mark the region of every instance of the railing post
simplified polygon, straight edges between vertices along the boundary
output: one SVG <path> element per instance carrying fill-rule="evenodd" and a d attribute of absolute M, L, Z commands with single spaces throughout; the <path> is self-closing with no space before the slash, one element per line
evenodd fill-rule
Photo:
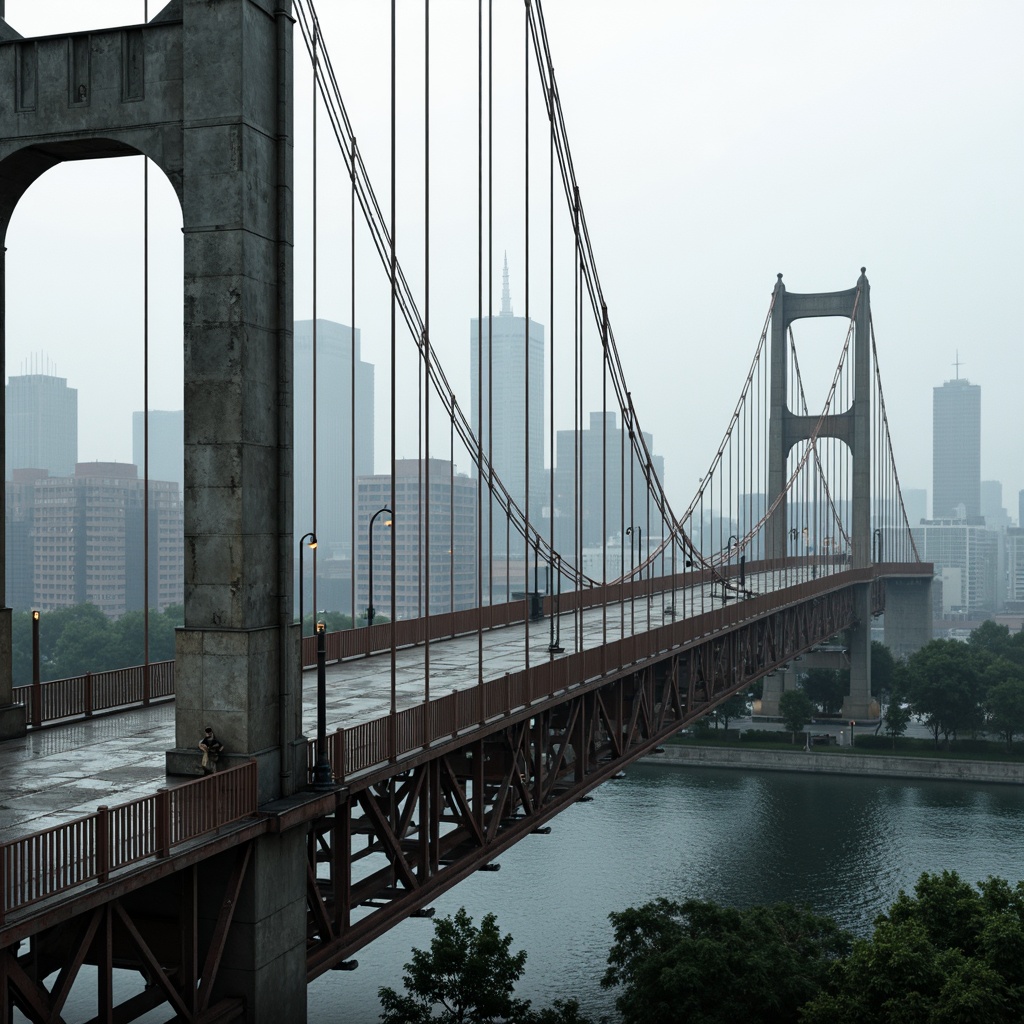
<path fill-rule="evenodd" d="M 83 684 L 84 692 L 84 699 L 85 717 L 92 717 L 94 710 L 94 699 L 92 673 L 88 671 L 85 675 Z"/>
<path fill-rule="evenodd" d="M 150 664 L 147 660 L 143 666 L 142 691 L 142 700 L 143 706 L 148 706 L 151 701 L 151 689 Z"/>
<path fill-rule="evenodd" d="M 345 731 L 344 727 L 340 727 L 333 733 L 333 773 L 336 780 L 343 783 L 346 775 L 345 750 Z"/>
<path fill-rule="evenodd" d="M 6 913 L 9 895 L 13 895 L 13 888 L 9 874 L 9 844 L 0 844 L 0 927 L 6 923 Z"/>
<path fill-rule="evenodd" d="M 156 845 L 155 853 L 158 858 L 165 858 L 169 855 L 171 831 L 170 810 L 171 803 L 168 789 L 163 787 L 157 790 L 155 807 Z"/>
<path fill-rule="evenodd" d="M 108 806 L 103 805 L 97 808 L 96 825 L 96 873 L 99 881 L 104 882 L 108 880 L 110 867 L 110 843 Z"/>

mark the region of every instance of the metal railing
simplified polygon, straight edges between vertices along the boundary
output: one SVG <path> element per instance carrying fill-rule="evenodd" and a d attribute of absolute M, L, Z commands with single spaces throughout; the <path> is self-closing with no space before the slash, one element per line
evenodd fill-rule
<path fill-rule="evenodd" d="M 257 813 L 257 762 L 249 762 L 112 807 L 101 806 L 92 814 L 0 844 L 0 925 L 4 924 L 9 913 L 86 883 L 107 881 L 112 873 L 148 858 L 166 858 L 174 847 Z"/>
<path fill-rule="evenodd" d="M 99 712 L 145 705 L 151 701 L 174 698 L 174 660 L 150 663 L 147 688 L 146 667 L 142 665 L 13 687 L 13 701 L 24 705 L 26 726 L 36 727 L 72 718 L 89 717 Z"/>

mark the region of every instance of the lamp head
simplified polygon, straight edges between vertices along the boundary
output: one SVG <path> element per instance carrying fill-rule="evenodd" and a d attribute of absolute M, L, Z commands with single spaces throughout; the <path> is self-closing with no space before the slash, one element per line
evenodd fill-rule
<path fill-rule="evenodd" d="M 320 634 L 325 632 L 325 623 L 322 621 L 318 621 L 316 624 L 316 633 Z"/>
<path fill-rule="evenodd" d="M 37 610 L 33 610 L 32 614 L 32 618 L 34 622 L 38 622 L 40 618 L 40 612 Z"/>

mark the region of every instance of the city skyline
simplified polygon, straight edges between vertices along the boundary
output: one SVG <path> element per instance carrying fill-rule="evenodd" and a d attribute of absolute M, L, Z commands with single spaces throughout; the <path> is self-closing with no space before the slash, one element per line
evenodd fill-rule
<path fill-rule="evenodd" d="M 569 132 L 610 314 L 642 429 L 662 440 L 673 506 L 685 507 L 717 446 L 763 318 L 776 271 L 796 292 L 850 287 L 861 264 L 867 267 L 897 465 L 907 488 L 930 487 L 930 450 L 918 427 L 928 414 L 929 388 L 949 375 L 960 348 L 960 370 L 987 390 L 981 475 L 1002 480 L 1007 495 L 1024 489 L 1024 464 L 1016 440 L 1014 387 L 1005 367 L 1019 330 L 1005 302 L 948 304 L 947 280 L 954 275 L 962 295 L 1011 295 L 1021 269 L 1009 226 L 1021 220 L 1024 143 L 1004 126 L 1020 121 L 1024 74 L 1010 42 L 1024 31 L 1024 13 L 1017 4 L 993 2 L 983 25 L 966 10 L 867 4 L 852 25 L 836 11 L 787 2 L 762 12 L 698 11 L 657 3 L 627 25 L 599 0 L 586 8 L 595 38 L 584 47 L 573 35 L 582 5 L 568 0 L 545 11 Z M 81 458 L 127 460 L 131 450 L 115 410 L 141 408 L 141 161 L 54 168 L 32 187 L 15 214 L 8 242 L 8 367 L 43 347 L 79 388 L 119 367 L 119 384 L 82 399 Z M 432 286 L 431 322 L 440 360 L 467 410 L 470 372 L 463 345 L 466 315 L 478 309 L 475 216 L 442 221 L 443 199 L 476 194 L 455 172 L 476 167 L 449 134 L 437 135 L 437 161 L 451 143 L 452 183 L 432 204 L 436 237 L 465 238 L 465 246 L 448 246 L 450 267 Z M 180 215 L 167 181 L 152 173 L 151 407 L 180 408 L 181 314 Z M 387 95 L 368 43 L 378 38 L 384 12 L 359 4 L 320 11 L 325 41 L 345 62 L 342 83 L 364 154 L 385 204 L 387 153 L 376 103 Z M 139 21 L 140 2 L 7 0 L 7 19 L 30 35 Z M 311 316 L 308 163 L 302 135 L 297 137 L 296 317 Z M 514 267 L 525 263 L 515 204 L 502 203 L 485 253 L 484 280 L 498 280 L 504 249 Z M 840 339 L 801 323 L 796 333 L 813 407 Z M 375 311 L 364 303 L 358 316 L 366 358 L 387 373 L 388 303 L 384 294 Z M 411 281 L 422 281 L 408 185 L 401 185 L 404 234 L 400 257 Z M 785 160 L 774 159 L 771 129 L 781 109 L 789 120 L 819 126 L 788 145 Z M 439 17 L 432 38 L 475 53 L 474 29 Z M 317 315 L 345 323 L 349 302 L 342 289 L 321 287 Z M 461 113 L 455 63 L 436 82 L 436 93 Z M 321 284 L 348 280 L 343 262 L 322 250 Z M 528 285 L 533 319 L 547 318 L 537 272 Z M 609 153 L 606 122 L 588 114 L 603 109 L 623 136 Z M 38 281 L 59 282 L 65 300 L 56 304 L 38 292 Z M 861 160 L 844 160 L 851 125 L 858 125 Z M 34 310 L 57 305 L 42 343 Z M 602 55 L 611 52 L 629 72 L 609 78 Z M 840 27 L 852 42 L 839 56 L 829 42 Z M 848 231 L 822 227 L 844 222 L 854 195 L 858 211 Z M 512 288 L 515 309 L 525 310 L 526 282 Z M 401 435 L 398 455 L 415 456 L 415 442 Z M 378 403 L 378 439 L 386 437 L 387 411 Z M 308 133 L 308 115 L 300 104 L 296 130 Z M 308 74 L 298 61 L 296 87 L 308 88 Z M 767 59 L 775 46 L 786 48 L 787 62 Z M 502 93 L 498 117 L 512 100 Z"/>

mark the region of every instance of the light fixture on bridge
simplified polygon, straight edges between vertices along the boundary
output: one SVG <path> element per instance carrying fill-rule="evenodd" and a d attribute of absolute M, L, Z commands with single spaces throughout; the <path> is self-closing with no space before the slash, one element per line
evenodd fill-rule
<path fill-rule="evenodd" d="M 299 560 L 300 564 L 299 581 L 299 614 L 300 636 L 300 671 L 305 666 L 301 655 L 301 645 L 304 634 L 304 550 L 307 546 L 312 550 L 316 550 L 318 542 L 315 534 L 311 531 L 303 535 L 299 542 Z"/>
<path fill-rule="evenodd" d="M 368 528 L 368 575 L 369 579 L 368 588 L 367 625 L 372 627 L 375 615 L 375 609 L 373 603 L 373 584 L 374 580 L 373 561 L 373 526 L 377 517 L 386 512 L 389 516 L 394 517 L 394 512 L 389 508 L 383 507 L 371 516 Z M 393 518 L 388 518 L 384 524 L 389 527 L 393 525 Z"/>

